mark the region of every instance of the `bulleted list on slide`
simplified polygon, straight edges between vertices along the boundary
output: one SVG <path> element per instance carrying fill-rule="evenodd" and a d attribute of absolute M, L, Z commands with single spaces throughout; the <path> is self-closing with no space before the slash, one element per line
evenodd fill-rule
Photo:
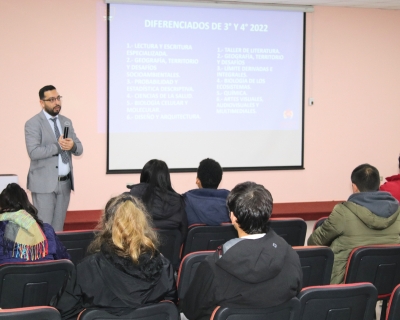
<path fill-rule="evenodd" d="M 264 130 L 297 129 L 301 111 L 302 79 L 302 45 L 302 16 L 297 13 L 299 18 L 288 25 L 284 16 L 288 12 L 271 12 L 247 10 L 145 6 L 114 6 L 113 19 L 110 23 L 109 82 L 110 125 L 115 132 L 176 131 L 230 131 L 239 127 L 243 130 Z"/>

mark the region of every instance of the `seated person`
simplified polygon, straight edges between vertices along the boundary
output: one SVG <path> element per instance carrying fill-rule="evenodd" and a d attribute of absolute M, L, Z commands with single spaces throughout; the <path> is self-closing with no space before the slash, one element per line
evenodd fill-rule
<path fill-rule="evenodd" d="M 344 277 L 348 258 L 352 250 L 356 247 L 368 245 L 389 244 L 396 244 L 400 243 L 400 211 L 398 201 L 387 192 L 378 191 L 380 183 L 380 176 L 378 170 L 374 167 L 368 164 L 362 164 L 354 169 L 351 176 L 353 194 L 349 197 L 347 201 L 335 206 L 332 212 L 324 223 L 313 232 L 308 240 L 308 245 L 319 245 L 330 246 L 334 254 L 334 263 L 331 278 L 331 284 L 339 284 L 344 282 Z"/>
<path fill-rule="evenodd" d="M 135 185 L 130 186 L 130 194 L 140 199 L 144 204 L 151 217 L 155 228 L 164 229 L 179 229 L 182 235 L 182 242 L 186 238 L 187 232 L 187 219 L 184 206 L 184 202 L 182 196 L 174 191 L 171 185 L 170 175 L 168 167 L 164 161 L 154 159 L 147 162 L 143 168 L 140 177 L 140 183 Z"/>
<path fill-rule="evenodd" d="M 76 317 L 83 309 L 92 308 L 99 308 L 115 315 L 123 315 L 143 306 L 156 303 L 162 300 L 176 300 L 176 287 L 172 268 L 168 260 L 161 255 L 157 249 L 157 242 L 156 235 L 150 224 L 150 217 L 142 203 L 137 199 L 128 194 L 123 194 L 109 200 L 107 204 L 99 226 L 99 231 L 88 249 L 89 256 L 77 265 L 76 272 L 68 285 L 57 306 L 64 320 Z"/>
<path fill-rule="evenodd" d="M 298 294 L 301 289 L 302 277 L 302 271 L 298 255 L 287 242 L 268 227 L 268 222 L 271 215 L 273 202 L 271 194 L 261 185 L 250 182 L 245 182 L 237 185 L 230 193 L 227 200 L 231 221 L 238 233 L 239 238 L 233 239 L 224 244 L 222 248 L 201 262 L 182 302 L 182 309 L 186 317 L 191 320 L 208 319 L 217 306 L 236 308 L 265 308 L 279 305 L 285 303 Z"/>
<path fill-rule="evenodd" d="M 386 177 L 386 182 L 384 184 L 380 186 L 380 191 L 384 191 L 388 192 L 395 198 L 399 201 L 400 201 L 400 174 L 399 174 L 388 177 Z M 400 156 L 398 160 L 399 162 L 399 170 L 400 168 Z"/>
<path fill-rule="evenodd" d="M 222 179 L 223 172 L 219 163 L 212 159 L 207 158 L 201 161 L 197 171 L 196 183 L 198 187 L 183 194 L 185 202 L 185 208 L 189 226 L 194 224 L 219 225 L 225 222 L 230 222 L 228 209 L 226 205 L 226 199 L 230 191 L 223 189 L 217 189 Z"/>
<path fill-rule="evenodd" d="M 54 230 L 51 225 L 42 222 L 38 217 L 38 211 L 29 201 L 26 193 L 17 183 L 11 183 L 0 193 L 0 263 L 14 263 L 63 259 L 69 259 L 70 257 L 63 245 L 56 235 Z"/>

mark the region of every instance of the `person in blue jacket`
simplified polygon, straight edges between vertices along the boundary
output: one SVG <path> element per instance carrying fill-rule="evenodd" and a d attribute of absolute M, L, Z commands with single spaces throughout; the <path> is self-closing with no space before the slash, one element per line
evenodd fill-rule
<path fill-rule="evenodd" d="M 70 257 L 66 249 L 56 235 L 54 229 L 50 224 L 44 223 L 38 218 L 38 211 L 29 201 L 26 193 L 17 183 L 11 183 L 0 193 L 0 264 L 7 263 L 32 262 L 47 260 L 69 259 Z"/>
<path fill-rule="evenodd" d="M 219 163 L 212 159 L 208 158 L 201 161 L 197 171 L 196 183 L 198 189 L 191 190 L 183 194 L 185 202 L 185 208 L 188 220 L 188 225 L 199 224 L 214 225 L 220 225 L 221 223 L 230 222 L 228 209 L 226 205 L 226 201 L 229 191 L 225 189 L 217 189 L 222 179 L 223 171 Z"/>

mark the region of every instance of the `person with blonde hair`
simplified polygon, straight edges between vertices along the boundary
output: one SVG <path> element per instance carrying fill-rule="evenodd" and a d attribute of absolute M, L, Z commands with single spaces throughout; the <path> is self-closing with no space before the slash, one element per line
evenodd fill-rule
<path fill-rule="evenodd" d="M 139 307 L 165 300 L 176 301 L 176 288 L 172 267 L 169 261 L 161 255 L 157 248 L 157 236 L 151 227 L 150 217 L 141 201 L 128 194 L 123 194 L 109 200 L 106 206 L 98 227 L 99 231 L 89 247 L 87 257 L 77 265 L 76 272 L 59 302 L 57 306 L 65 320 L 75 316 L 84 309 L 93 308 L 100 308 L 112 314 L 120 316 L 126 314 Z"/>

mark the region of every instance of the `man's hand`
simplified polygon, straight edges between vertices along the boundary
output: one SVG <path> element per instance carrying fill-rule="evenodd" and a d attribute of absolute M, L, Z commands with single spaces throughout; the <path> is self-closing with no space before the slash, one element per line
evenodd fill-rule
<path fill-rule="evenodd" d="M 61 137 L 60 135 L 58 142 L 62 150 L 64 150 L 68 151 L 72 149 L 74 145 L 74 141 L 70 138 L 63 139 L 62 135 Z"/>

